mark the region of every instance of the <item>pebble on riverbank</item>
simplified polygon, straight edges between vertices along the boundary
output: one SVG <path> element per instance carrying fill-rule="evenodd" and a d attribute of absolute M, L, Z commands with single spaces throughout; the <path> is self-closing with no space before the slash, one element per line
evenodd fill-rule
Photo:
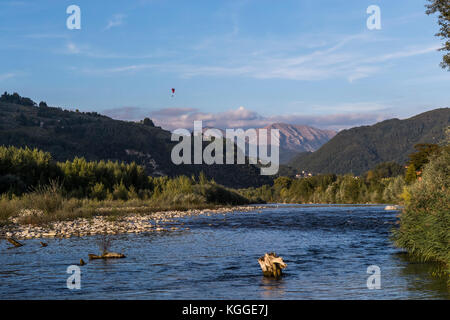
<path fill-rule="evenodd" d="M 111 234 L 136 233 L 162 231 L 167 231 L 188 230 L 188 228 L 183 228 L 182 223 L 174 227 L 175 219 L 190 216 L 231 213 L 236 212 L 241 212 L 260 211 L 265 206 L 236 206 L 238 207 L 211 209 L 205 209 L 201 210 L 197 209 L 184 211 L 165 211 L 142 215 L 138 214 L 125 215 L 121 217 L 117 217 L 114 221 L 108 220 L 108 216 L 96 216 L 91 219 L 81 218 L 71 221 L 65 221 L 53 222 L 43 226 L 39 226 L 19 224 L 17 219 L 13 220 L 11 224 L 0 227 L 0 234 L 4 234 L 6 238 L 27 239 L 54 238 L 69 238 L 73 236 L 81 237 L 100 234 Z M 38 214 L 35 212 L 28 212 L 24 214 Z M 164 228 L 165 224 L 171 224 L 170 227 Z"/>

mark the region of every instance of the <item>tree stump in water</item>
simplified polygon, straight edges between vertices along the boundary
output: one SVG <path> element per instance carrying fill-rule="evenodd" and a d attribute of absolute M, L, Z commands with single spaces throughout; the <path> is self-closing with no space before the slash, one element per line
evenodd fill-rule
<path fill-rule="evenodd" d="M 282 274 L 282 269 L 286 268 L 287 266 L 284 262 L 282 258 L 278 256 L 273 252 L 269 253 L 267 253 L 263 256 L 258 259 L 258 261 L 261 267 L 264 276 L 268 277 L 281 278 Z"/>
<path fill-rule="evenodd" d="M 88 254 L 90 260 L 91 259 L 112 259 L 125 258 L 125 255 L 120 253 L 109 252 L 105 252 L 100 256 L 93 254 Z"/>

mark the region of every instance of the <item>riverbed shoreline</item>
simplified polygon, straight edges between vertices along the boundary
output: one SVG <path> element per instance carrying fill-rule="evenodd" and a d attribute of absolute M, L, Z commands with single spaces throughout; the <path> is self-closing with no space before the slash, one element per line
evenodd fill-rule
<path fill-rule="evenodd" d="M 0 238 L 13 238 L 19 240 L 39 239 L 48 238 L 60 238 L 81 237 L 105 234 L 112 235 L 130 233 L 157 232 L 168 232 L 189 229 L 183 227 L 183 223 L 176 220 L 181 218 L 201 215 L 224 214 L 239 212 L 251 212 L 269 208 L 269 206 L 261 205 L 247 205 L 243 206 L 222 207 L 206 209 L 172 210 L 154 212 L 146 214 L 140 214 L 132 213 L 120 216 L 96 215 L 90 218 L 77 218 L 73 220 L 50 222 L 44 225 L 22 224 L 16 219 L 12 219 L 10 224 L 0 227 Z"/>

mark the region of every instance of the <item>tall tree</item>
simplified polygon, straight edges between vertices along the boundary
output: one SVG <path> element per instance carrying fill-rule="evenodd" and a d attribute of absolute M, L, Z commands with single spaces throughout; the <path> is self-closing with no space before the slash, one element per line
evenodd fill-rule
<path fill-rule="evenodd" d="M 410 158 L 409 165 L 413 164 L 414 165 L 416 170 L 422 170 L 422 168 L 425 164 L 429 162 L 430 157 L 434 154 L 439 153 L 440 149 L 438 145 L 434 144 L 422 143 L 424 144 L 417 144 L 413 147 L 417 150 L 417 152 L 410 154 L 409 157 Z"/>
<path fill-rule="evenodd" d="M 441 64 L 442 68 L 446 68 L 450 71 L 450 0 L 428 0 L 430 3 L 426 5 L 427 10 L 426 11 L 427 15 L 434 14 L 439 12 L 438 23 L 440 27 L 440 31 L 436 35 L 445 41 L 444 46 L 440 50 L 448 53 L 443 56 L 443 60 Z"/>
<path fill-rule="evenodd" d="M 408 167 L 407 172 L 406 170 L 405 181 L 409 184 L 410 184 L 416 181 L 417 176 L 416 171 L 415 165 L 414 164 L 410 164 Z"/>

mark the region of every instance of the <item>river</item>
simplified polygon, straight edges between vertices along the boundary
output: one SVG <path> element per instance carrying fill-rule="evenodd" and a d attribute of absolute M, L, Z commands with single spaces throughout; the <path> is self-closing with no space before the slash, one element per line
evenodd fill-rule
<path fill-rule="evenodd" d="M 113 235 L 111 251 L 125 253 L 126 259 L 88 261 L 87 253 L 99 253 L 98 236 L 64 239 L 46 239 L 48 247 L 41 247 L 38 240 L 25 240 L 23 247 L 13 248 L 4 240 L 0 242 L 0 299 L 449 299 L 450 295 L 444 281 L 430 277 L 429 272 L 434 265 L 409 261 L 406 254 L 393 246 L 389 238 L 391 229 L 395 227 L 398 211 L 385 211 L 383 206 L 359 206 L 275 205 L 270 208 L 253 212 L 206 215 L 179 219 L 183 227 L 176 231 Z M 282 256 L 288 266 L 281 280 L 263 278 L 257 259 L 266 252 L 273 251 Z M 66 283 L 68 266 L 78 263 L 81 257 L 88 263 L 81 267 L 81 289 L 68 290 Z M 380 267 L 381 288 L 369 290 L 367 286 L 367 268 L 373 265 Z"/>

